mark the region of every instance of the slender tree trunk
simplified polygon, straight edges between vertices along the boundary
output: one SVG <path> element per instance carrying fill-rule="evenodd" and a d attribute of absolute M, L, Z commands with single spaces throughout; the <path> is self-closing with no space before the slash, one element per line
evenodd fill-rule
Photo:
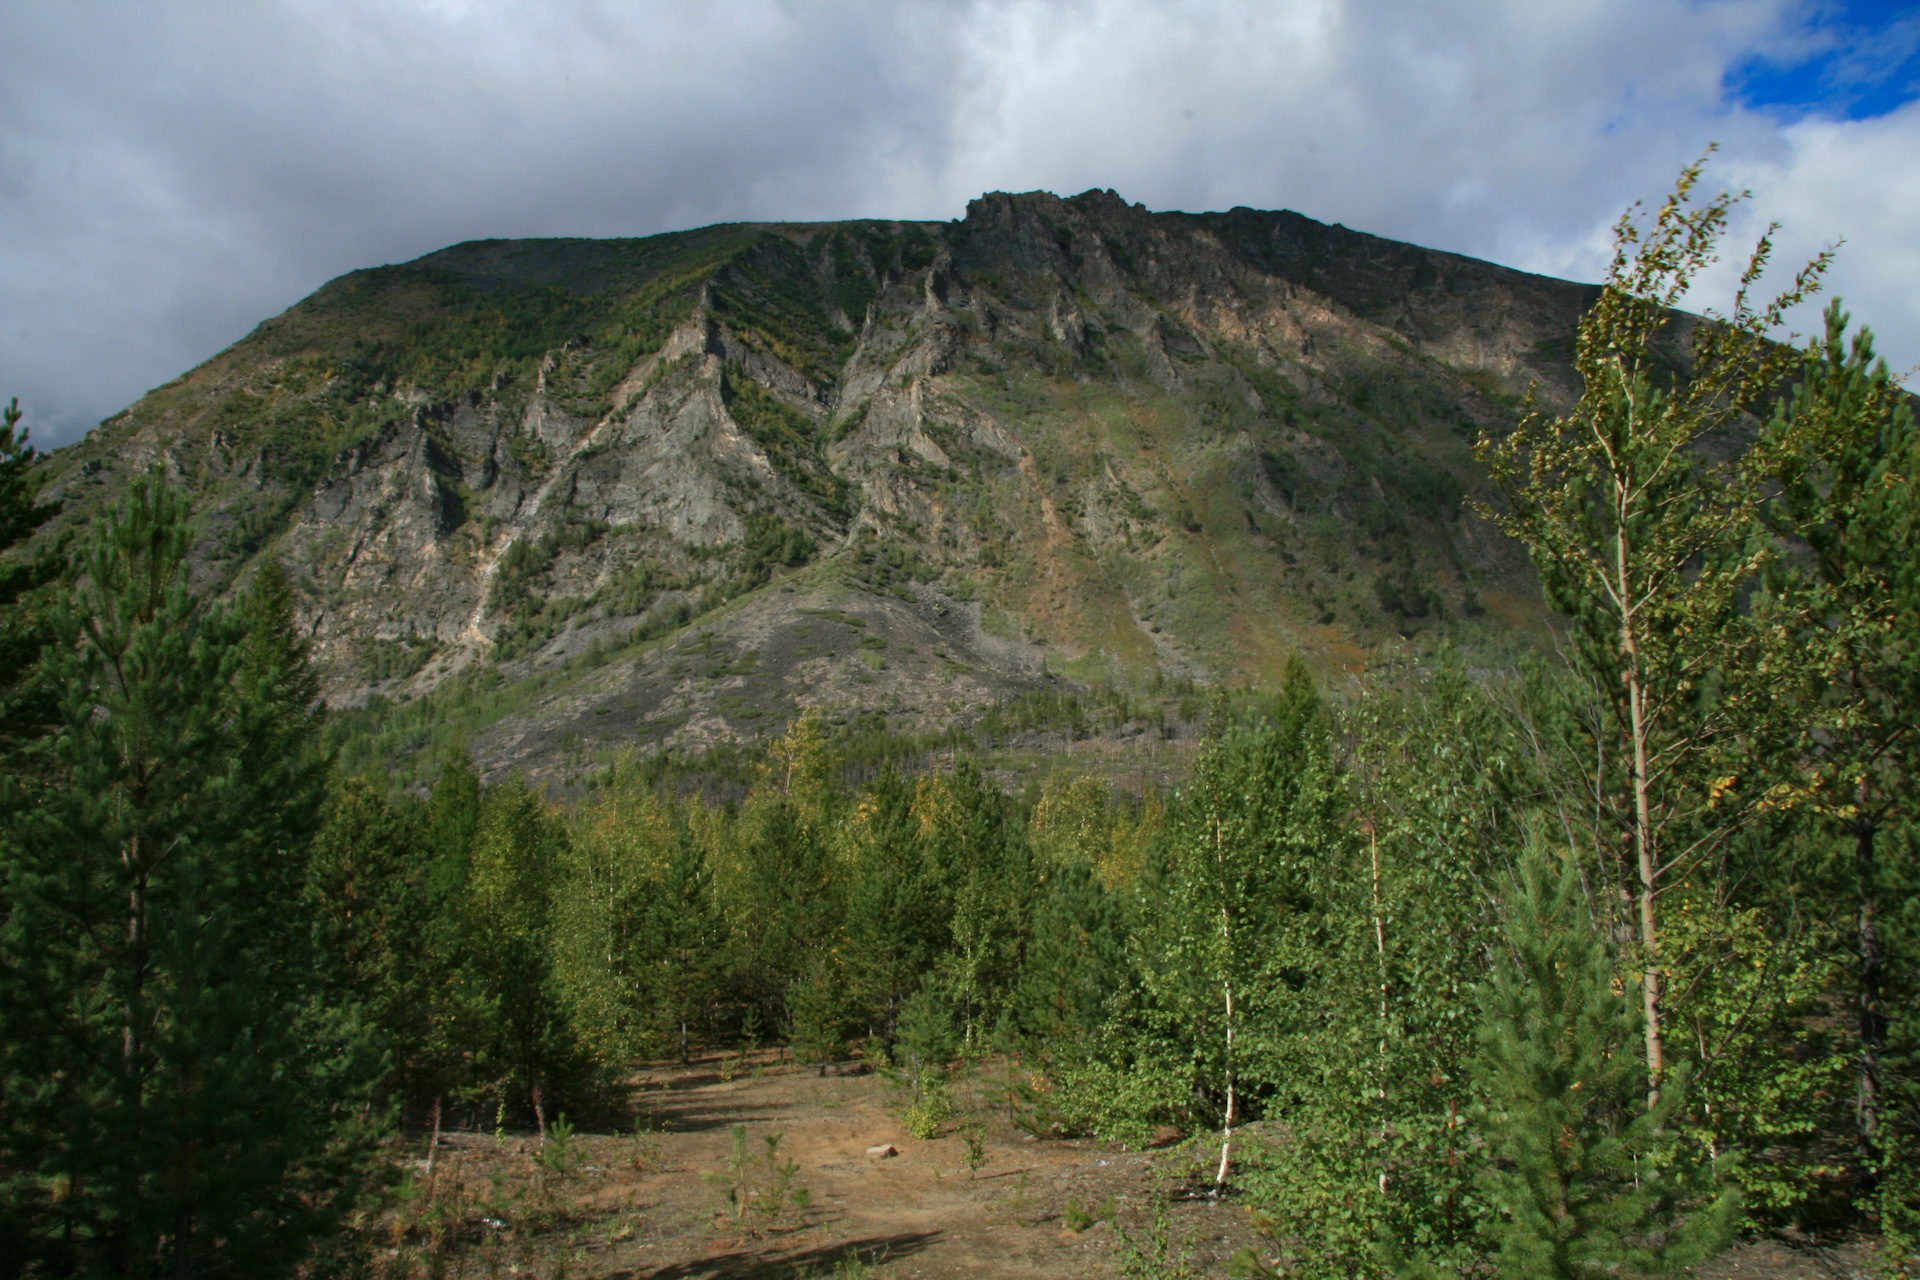
<path fill-rule="evenodd" d="M 1225 1063 L 1224 1068 L 1226 1099 L 1221 1152 L 1214 1190 L 1216 1198 L 1224 1188 L 1228 1171 L 1236 1101 L 1234 1056 L 1234 1003 L 1232 983 L 1233 946 L 1230 908 L 1227 898 L 1231 891 L 1231 880 L 1227 873 L 1223 831 L 1216 815 L 1214 823 L 1215 856 L 1222 896 L 1220 912 L 1222 951 L 1222 984 L 1225 1012 Z M 1218 815 L 1218 800 L 1216 795 L 1214 813 Z"/>
<path fill-rule="evenodd" d="M 135 833 L 122 853 L 123 866 L 128 874 L 128 892 L 126 938 L 133 981 L 128 993 L 123 1030 L 123 1062 L 131 1073 L 139 1048 L 138 1024 L 142 1018 L 141 984 L 144 973 L 144 960 L 140 954 L 144 936 L 144 898 L 139 850 L 139 835 Z"/>
<path fill-rule="evenodd" d="M 1886 1024 L 1881 1003 L 1884 962 L 1875 919 L 1875 823 L 1865 815 L 1855 830 L 1855 866 L 1858 907 L 1859 1004 L 1858 1015 L 1860 1046 L 1857 1067 L 1856 1129 L 1859 1164 L 1858 1182 L 1863 1195 L 1871 1195 L 1878 1185 L 1878 1123 L 1880 1108 L 1880 1057 Z M 1871 799 L 1868 782 L 1860 781 L 1858 799 L 1863 816 Z"/>
<path fill-rule="evenodd" d="M 1380 864 L 1375 830 L 1370 820 L 1368 826 L 1371 861 L 1372 885 L 1372 908 L 1380 982 L 1378 996 L 1380 1027 L 1380 1058 L 1384 1066 L 1387 1048 L 1388 988 L 1386 952 L 1384 941 L 1384 927 L 1380 896 Z M 1384 1075 L 1380 1083 L 1380 1099 L 1385 1102 Z"/>
<path fill-rule="evenodd" d="M 1624 501 L 1616 527 L 1616 588 L 1621 609 L 1621 649 L 1624 660 L 1632 765 L 1632 786 L 1635 816 L 1634 838 L 1639 872 L 1639 933 L 1644 954 L 1642 983 L 1649 1109 L 1657 1105 L 1664 1067 L 1655 905 L 1656 867 L 1650 792 L 1645 690 L 1640 679 L 1639 656 L 1633 611 L 1634 589 L 1629 576 Z"/>
<path fill-rule="evenodd" d="M 1629 676 L 1629 697 L 1632 725 L 1635 838 L 1639 875 L 1639 926 L 1644 955 L 1642 980 L 1649 1109 L 1658 1104 L 1664 1069 L 1664 1052 L 1660 1008 L 1661 976 L 1657 961 L 1657 936 L 1655 906 L 1656 872 L 1648 778 L 1647 745 L 1644 721 L 1644 695 L 1636 676 Z"/>
<path fill-rule="evenodd" d="M 1223 983 L 1225 1009 L 1225 1069 L 1226 1105 L 1220 1158 L 1213 1195 L 1218 1196 L 1224 1188 L 1229 1167 L 1231 1141 L 1236 1113 L 1236 1084 L 1233 1053 L 1234 1027 L 1234 1003 L 1232 986 L 1230 979 Z"/>
<path fill-rule="evenodd" d="M 1628 700 L 1634 724 L 1634 850 L 1640 859 L 1640 945 L 1645 952 L 1644 974 L 1640 980 L 1647 1031 L 1647 1108 L 1661 1101 L 1661 1077 L 1667 1076 L 1667 1049 L 1661 1038 L 1661 968 L 1659 964 L 1659 939 L 1653 915 L 1653 805 L 1647 793 L 1647 736 L 1645 732 L 1645 704 L 1639 677 L 1628 677 Z"/>
<path fill-rule="evenodd" d="M 1367 823 L 1370 850 L 1372 885 L 1372 909 L 1379 974 L 1378 1004 L 1379 1008 L 1379 1077 L 1377 1095 L 1381 1108 L 1383 1148 L 1388 1124 L 1386 1116 L 1386 1076 L 1388 1041 L 1388 986 L 1386 953 L 1384 939 L 1384 924 L 1380 895 L 1380 866 L 1375 825 L 1370 816 Z M 1378 1177 L 1378 1187 L 1383 1195 L 1387 1190 L 1388 1176 L 1383 1166 Z"/>
<path fill-rule="evenodd" d="M 427 1179 L 431 1182 L 433 1177 L 442 1120 L 442 1096 L 436 1095 L 432 1112 L 432 1129 L 425 1171 Z"/>

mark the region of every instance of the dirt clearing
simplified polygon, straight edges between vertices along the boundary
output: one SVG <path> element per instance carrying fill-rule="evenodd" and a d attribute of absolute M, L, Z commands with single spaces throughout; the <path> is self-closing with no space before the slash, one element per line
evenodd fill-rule
<path fill-rule="evenodd" d="M 1138 1152 L 1091 1140 L 1035 1139 L 991 1110 L 988 1085 L 954 1087 L 956 1117 L 929 1140 L 912 1138 L 902 1117 L 912 1095 L 884 1077 L 844 1063 L 821 1073 L 768 1055 L 654 1065 L 637 1076 L 638 1124 L 628 1133 L 551 1130 L 548 1143 L 528 1134 L 444 1132 L 428 1166 L 425 1134 L 407 1143 L 417 1157 L 396 1206 L 381 1222 L 376 1273 L 391 1277 L 523 1276 L 648 1280 L 1002 1277 L 1008 1279 L 1120 1276 L 1128 1248 L 1153 1249 L 1157 1204 L 1164 1211 L 1159 1233 L 1176 1241 L 1189 1269 L 1138 1273 L 1224 1277 L 1226 1259 L 1243 1246 L 1259 1246 L 1238 1203 L 1177 1196 L 1212 1153 L 1178 1149 Z M 1769 1240 L 1746 1244 L 1708 1269 L 1708 1276 L 1803 1280 L 1861 1275 L 1862 1251 Z"/>

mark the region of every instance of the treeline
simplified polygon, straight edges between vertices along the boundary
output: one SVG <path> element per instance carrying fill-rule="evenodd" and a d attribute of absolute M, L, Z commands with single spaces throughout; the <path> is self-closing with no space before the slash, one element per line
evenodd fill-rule
<path fill-rule="evenodd" d="M 1626 1168 L 1587 1174 L 1595 1205 L 1630 1195 L 1635 1150 L 1670 1175 L 1677 1194 L 1620 1233 L 1695 1242 L 1677 1226 L 1730 1233 L 1733 1189 L 1750 1225 L 1833 1229 L 1876 1217 L 1903 1183 L 1914 1115 L 1908 1062 L 1882 1049 L 1882 1086 L 1892 1094 L 1870 1170 L 1857 1145 L 1859 1038 L 1852 868 L 1816 816 L 1778 814 L 1666 904 L 1667 1027 L 1682 1028 L 1658 1113 L 1647 1111 L 1642 1012 L 1632 987 L 1632 893 L 1611 857 L 1569 856 L 1559 753 L 1596 711 L 1577 685 L 1542 663 L 1506 679 L 1473 681 L 1448 656 L 1422 686 L 1330 708 L 1297 663 L 1276 695 L 1216 699 L 1212 733 L 1187 783 L 1168 795 L 1133 796 L 1093 777 L 1056 777 L 1029 807 L 995 787 L 972 758 L 912 778 L 889 766 L 866 788 L 847 788 L 818 721 L 803 719 L 772 745 L 738 806 L 675 798 L 636 767 L 612 770 L 574 807 L 549 807 L 517 780 L 483 786 L 457 757 L 424 799 L 364 779 L 343 786 L 314 844 L 307 907 L 325 938 L 342 1000 L 366 1009 L 391 1052 L 386 1086 L 422 1115 L 439 1098 L 482 1125 L 604 1110 L 632 1061 L 783 1043 L 804 1063 L 859 1056 L 903 1070 L 937 1101 L 949 1063 L 1011 1059 L 1025 1064 L 1009 1112 L 1037 1134 L 1097 1135 L 1139 1144 L 1167 1126 L 1206 1142 L 1208 1171 L 1194 1189 L 1243 1194 L 1297 1274 L 1345 1275 L 1385 1266 L 1381 1250 L 1467 1271 L 1499 1245 L 1498 1154 L 1543 1118 L 1491 1111 L 1499 1092 L 1545 1088 L 1516 1074 L 1602 1064 L 1608 1082 L 1567 1074 L 1556 1098 L 1595 1096 L 1558 1124 L 1613 1143 Z M 1886 929 L 1887 1044 L 1911 1051 L 1913 934 L 1905 918 Z M 1915 850 L 1904 827 L 1885 869 L 1910 884 Z M 1521 968 L 1529 929 L 1552 954 L 1531 977 Z"/>

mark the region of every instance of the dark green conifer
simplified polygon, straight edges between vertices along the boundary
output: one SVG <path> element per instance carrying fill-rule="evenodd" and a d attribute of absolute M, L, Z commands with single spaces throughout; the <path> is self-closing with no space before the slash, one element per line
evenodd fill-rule
<path fill-rule="evenodd" d="M 352 1163 L 365 1137 L 355 1088 L 368 1074 L 352 1012 L 326 1013 L 313 1002 L 314 969 L 297 893 L 321 797 L 314 717 L 303 703 L 300 652 L 264 628 L 278 607 L 254 596 L 233 609 L 197 597 L 188 586 L 187 501 L 155 474 L 136 480 L 121 508 L 97 520 L 79 586 L 55 609 L 42 671 L 60 696 L 56 731 L 46 744 L 43 786 L 9 785 L 0 801 L 0 867 L 9 908 L 0 938 L 0 1144 L 10 1263 L 46 1274 L 283 1274 L 348 1202 Z"/>
<path fill-rule="evenodd" d="M 1108 999 L 1127 977 L 1126 932 L 1118 898 L 1106 890 L 1088 864 L 1076 863 L 1052 871 L 1035 911 L 1020 980 L 1014 996 L 1015 1015 L 1022 1033 L 1049 1054 L 1071 1053 L 1094 1037 L 1106 1015 Z"/>
<path fill-rule="evenodd" d="M 868 1032 L 886 1040 L 895 1035 L 902 1006 L 932 967 L 946 928 L 950 898 L 937 871 L 923 855 L 912 813 L 914 785 L 888 762 L 858 804 L 846 892 L 845 925 L 850 995 L 863 1012 Z"/>
<path fill-rule="evenodd" d="M 39 738 L 54 717 L 54 690 L 38 678 L 37 657 L 49 638 L 47 610 L 39 599 L 41 589 L 57 577 L 61 565 L 50 549 L 31 554 L 21 545 L 58 512 L 58 506 L 38 501 L 43 474 L 38 467 L 39 455 L 29 446 L 27 430 L 18 427 L 22 414 L 15 400 L 0 415 L 0 761 L 13 761 L 25 746 Z"/>
<path fill-rule="evenodd" d="M 446 1082 L 444 970 L 434 934 L 436 917 L 445 907 L 431 886 L 432 865 L 422 854 L 428 845 L 426 806 L 414 796 L 390 793 L 381 778 L 352 779 L 336 787 L 306 870 L 305 901 L 323 957 L 323 980 L 327 1001 L 340 1007 L 358 1007 L 379 1038 L 388 1058 L 388 1085 L 404 1095 L 438 1091 Z"/>
<path fill-rule="evenodd" d="M 1920 770 L 1920 438 L 1910 398 L 1875 352 L 1870 330 L 1848 331 L 1849 319 L 1837 299 L 1827 310 L 1825 340 L 1809 348 L 1797 383 L 1780 402 L 1759 449 L 1776 488 L 1762 514 L 1775 533 L 1811 554 L 1784 557 L 1770 568 L 1776 643 L 1786 659 L 1774 669 L 1792 673 L 1779 719 L 1793 727 L 1785 745 L 1795 793 L 1851 846 L 1843 882 L 1854 903 L 1854 1008 L 1858 1039 L 1854 1109 L 1855 1176 L 1862 1207 L 1910 1249 L 1920 1238 L 1920 1199 L 1913 1137 L 1920 1119 L 1903 1099 L 1916 1087 L 1907 1055 L 1919 1029 L 1900 989 L 1912 983 L 1913 954 L 1898 911 L 1920 874 L 1902 830 L 1920 816 L 1913 783 Z"/>
<path fill-rule="evenodd" d="M 1679 1274 L 1708 1259 L 1730 1241 L 1738 1194 L 1730 1180 L 1717 1187 L 1712 1164 L 1681 1131 L 1687 1073 L 1684 1064 L 1672 1070 L 1653 1109 L 1647 1109 L 1637 1004 L 1616 979 L 1609 949 L 1583 910 L 1576 869 L 1532 841 L 1504 909 L 1507 950 L 1480 991 L 1480 1050 L 1471 1067 L 1487 1104 L 1486 1136 L 1494 1163 L 1484 1176 L 1484 1191 L 1501 1213 L 1490 1229 L 1497 1243 L 1500 1274 L 1513 1280 L 1598 1280 L 1602 1277 Z"/>
<path fill-rule="evenodd" d="M 672 850 L 649 896 L 646 915 L 634 942 L 645 949 L 644 961 L 653 1000 L 679 1058 L 684 1063 L 690 1061 L 693 1029 L 709 1002 L 724 940 L 724 926 L 714 907 L 711 870 L 703 850 L 683 828 L 675 834 Z"/>
<path fill-rule="evenodd" d="M 463 889 L 455 907 L 466 1025 L 462 1033 L 474 1071 L 509 1083 L 511 1101 L 542 1119 L 544 1102 L 557 1104 L 567 1091 L 590 1083 L 555 975 L 554 896 L 564 830 L 536 793 L 517 778 L 485 789 Z"/>

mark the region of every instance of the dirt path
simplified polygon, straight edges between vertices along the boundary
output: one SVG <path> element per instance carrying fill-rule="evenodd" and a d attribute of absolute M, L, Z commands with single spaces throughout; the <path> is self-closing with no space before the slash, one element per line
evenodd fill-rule
<path fill-rule="evenodd" d="M 1037 1140 L 1010 1127 L 1004 1114 L 985 1119 L 978 1170 L 968 1168 L 967 1141 L 951 1122 L 932 1141 L 911 1138 L 898 1115 L 908 1095 L 883 1077 L 839 1067 L 828 1075 L 769 1058 L 731 1078 L 719 1059 L 643 1071 L 637 1096 L 648 1133 L 579 1135 L 572 1139 L 574 1170 L 559 1176 L 536 1168 L 537 1140 L 527 1135 L 442 1134 L 428 1193 L 424 1160 L 414 1174 L 423 1191 L 408 1220 L 421 1225 L 391 1234 L 428 1269 L 432 1250 L 446 1253 L 443 1274 L 602 1277 L 609 1280 L 806 1277 L 1047 1278 L 1116 1275 L 1116 1224 L 1144 1233 L 1153 1199 L 1155 1172 L 1176 1163 L 1165 1153 L 1138 1153 L 1084 1140 Z M 1176 1206 L 1184 1231 L 1204 1233 L 1202 1274 L 1219 1274 L 1225 1256 L 1254 1239 L 1234 1206 L 1193 1203 Z M 442 1220 L 466 1224 L 435 1236 L 429 1204 L 446 1205 Z M 1068 1230 L 1071 1205 L 1101 1220 Z M 735 1125 L 744 1128 L 745 1163 L 736 1160 Z M 869 1156 L 874 1147 L 893 1148 L 891 1156 Z M 779 1212 L 765 1207 L 783 1190 Z"/>
<path fill-rule="evenodd" d="M 386 1275 L 598 1277 L 608 1280 L 819 1280 L 1108 1277 L 1121 1275 L 1122 1234 L 1146 1244 L 1156 1201 L 1177 1179 L 1193 1176 L 1211 1152 L 1131 1152 L 1089 1140 L 1036 1140 L 993 1115 L 979 1134 L 981 1167 L 969 1169 L 967 1139 L 949 1122 L 933 1140 L 912 1139 L 899 1117 L 908 1095 L 888 1079 L 844 1065 L 825 1075 L 766 1055 L 756 1062 L 710 1058 L 687 1067 L 658 1065 L 639 1075 L 640 1130 L 632 1134 L 591 1133 L 574 1136 L 557 1169 L 536 1166 L 540 1143 L 529 1135 L 442 1134 L 430 1179 L 421 1160 L 412 1193 L 387 1228 Z M 1226 1259 L 1243 1245 L 1258 1245 L 1243 1210 L 1230 1201 L 1176 1200 L 1167 1206 L 1174 1235 L 1187 1244 L 1193 1277 L 1224 1276 Z M 1742 1246 L 1707 1269 L 1707 1276 L 1795 1280 L 1861 1275 L 1859 1253 L 1763 1241 Z M 987 1099 L 981 1094 L 970 1114 L 983 1115 Z"/>

